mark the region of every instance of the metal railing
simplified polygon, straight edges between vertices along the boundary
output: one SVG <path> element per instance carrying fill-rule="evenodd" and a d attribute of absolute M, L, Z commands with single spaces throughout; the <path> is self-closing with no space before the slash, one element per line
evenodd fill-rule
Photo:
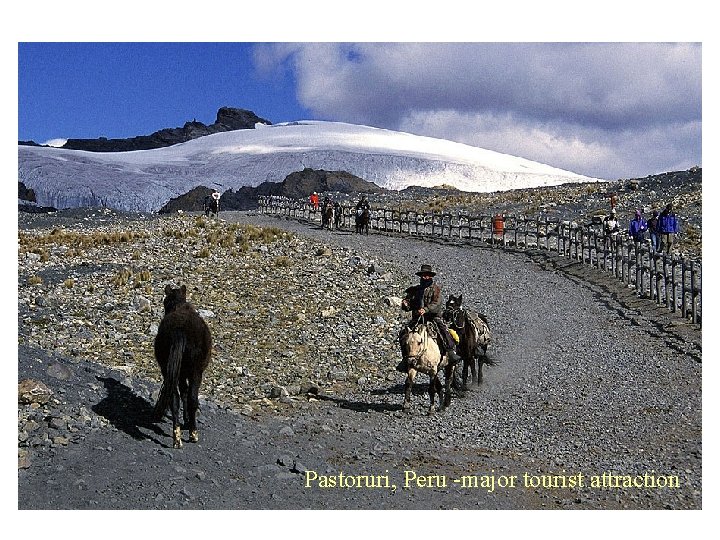
<path fill-rule="evenodd" d="M 596 224 L 584 224 L 542 216 L 534 217 L 507 215 L 469 215 L 461 213 L 435 212 L 422 212 L 385 208 L 371 210 L 370 229 L 384 233 L 453 240 L 475 245 L 526 250 L 534 249 L 557 253 L 561 256 L 609 273 L 630 287 L 634 287 L 637 295 L 651 300 L 695 324 L 701 324 L 702 271 L 701 262 L 680 254 L 656 252 L 648 243 L 637 243 L 623 234 L 605 236 Z M 260 212 L 310 222 L 320 222 L 320 211 L 304 201 L 263 197 L 259 199 Z M 355 208 L 342 205 L 341 209 L 340 228 L 355 228 Z"/>

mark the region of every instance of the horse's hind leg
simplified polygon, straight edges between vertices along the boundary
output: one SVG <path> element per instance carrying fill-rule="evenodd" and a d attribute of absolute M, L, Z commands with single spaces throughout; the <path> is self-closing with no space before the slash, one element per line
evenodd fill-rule
<path fill-rule="evenodd" d="M 180 406 L 181 398 L 179 390 L 176 387 L 173 392 L 171 404 L 171 409 L 173 424 L 173 448 L 182 448 L 180 415 Z"/>
<path fill-rule="evenodd" d="M 471 383 L 475 383 L 479 385 L 482 378 L 482 364 L 480 359 L 473 355 L 469 363 L 471 368 L 471 375 L 472 373 Z"/>
<path fill-rule="evenodd" d="M 483 364 L 490 364 L 487 357 L 486 348 L 481 348 L 482 354 L 478 356 L 477 360 L 478 364 L 478 376 L 477 385 L 480 385 L 483 381 Z"/>
<path fill-rule="evenodd" d="M 454 378 L 455 366 L 449 366 L 445 368 L 445 389 L 443 397 L 442 408 L 444 409 L 450 406 L 451 398 L 451 382 Z M 439 377 L 437 383 L 440 384 Z"/>
<path fill-rule="evenodd" d="M 474 366 L 473 362 L 469 362 L 466 357 L 465 359 L 464 357 L 462 373 L 462 378 L 463 390 L 467 390 L 467 386 L 468 374 L 472 365 L 472 373 L 474 379 Z"/>
<path fill-rule="evenodd" d="M 199 442 L 199 437 L 198 430 L 196 421 L 197 413 L 199 406 L 199 401 L 198 397 L 201 380 L 200 376 L 192 379 L 191 378 L 189 390 L 187 397 L 187 406 L 188 410 L 187 419 L 187 427 L 189 431 L 189 440 L 192 442 Z"/>
<path fill-rule="evenodd" d="M 433 414 L 435 410 L 435 396 L 437 389 L 437 374 L 431 378 L 429 386 L 430 405 L 429 407 L 428 414 Z"/>
<path fill-rule="evenodd" d="M 188 413 L 188 384 L 187 380 L 182 376 L 179 381 L 179 389 L 180 393 L 181 403 L 183 414 L 183 422 L 186 428 L 189 422 Z"/>

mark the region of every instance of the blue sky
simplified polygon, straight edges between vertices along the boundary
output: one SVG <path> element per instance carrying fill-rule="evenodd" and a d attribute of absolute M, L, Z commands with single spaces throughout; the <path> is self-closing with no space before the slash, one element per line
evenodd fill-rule
<path fill-rule="evenodd" d="M 18 139 L 43 143 L 56 138 L 132 137 L 179 125 L 194 119 L 210 125 L 221 106 L 245 108 L 274 123 L 304 119 L 342 121 L 444 138 L 522 157 L 590 176 L 608 179 L 637 177 L 702 165 L 702 44 L 692 39 L 663 42 L 578 42 L 372 41 L 309 41 L 205 42 L 173 43 L 143 39 L 152 42 L 56 43 L 35 38 L 18 43 Z M 331 31 L 310 33 L 329 39 L 338 34 Z"/>
<path fill-rule="evenodd" d="M 167 127 L 177 127 L 193 119 L 209 124 L 214 122 L 217 110 L 224 105 L 253 110 L 256 114 L 273 122 L 296 120 L 310 115 L 296 100 L 292 73 L 259 76 L 253 66 L 252 44 L 214 43 L 19 43 L 18 48 L 19 102 L 19 139 L 43 142 L 55 138 L 121 138 L 148 134 Z"/>

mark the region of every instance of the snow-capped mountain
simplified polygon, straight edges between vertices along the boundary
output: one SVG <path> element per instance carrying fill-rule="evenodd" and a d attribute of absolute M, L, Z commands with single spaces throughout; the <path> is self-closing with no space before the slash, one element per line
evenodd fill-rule
<path fill-rule="evenodd" d="M 165 148 L 129 152 L 103 153 L 19 145 L 18 180 L 34 191 L 39 205 L 60 208 L 88 206 L 105 206 L 121 210 L 150 212 L 159 210 L 167 201 L 201 185 L 222 191 L 248 186 L 256 186 L 265 181 L 280 182 L 290 173 L 307 168 L 346 171 L 387 189 L 401 189 L 413 185 L 426 186 L 451 185 L 464 191 L 489 192 L 597 180 L 528 160 L 446 140 L 345 123 L 317 121 L 302 121 L 217 133 Z"/>

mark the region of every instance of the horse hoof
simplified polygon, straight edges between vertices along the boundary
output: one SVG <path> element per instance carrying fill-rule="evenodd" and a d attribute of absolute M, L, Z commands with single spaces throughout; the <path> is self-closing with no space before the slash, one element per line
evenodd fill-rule
<path fill-rule="evenodd" d="M 176 449 L 182 448 L 181 432 L 181 428 L 179 426 L 173 429 L 173 447 Z"/>
<path fill-rule="evenodd" d="M 199 440 L 199 436 L 198 431 L 195 430 L 190 432 L 189 437 L 190 442 L 197 443 Z"/>

